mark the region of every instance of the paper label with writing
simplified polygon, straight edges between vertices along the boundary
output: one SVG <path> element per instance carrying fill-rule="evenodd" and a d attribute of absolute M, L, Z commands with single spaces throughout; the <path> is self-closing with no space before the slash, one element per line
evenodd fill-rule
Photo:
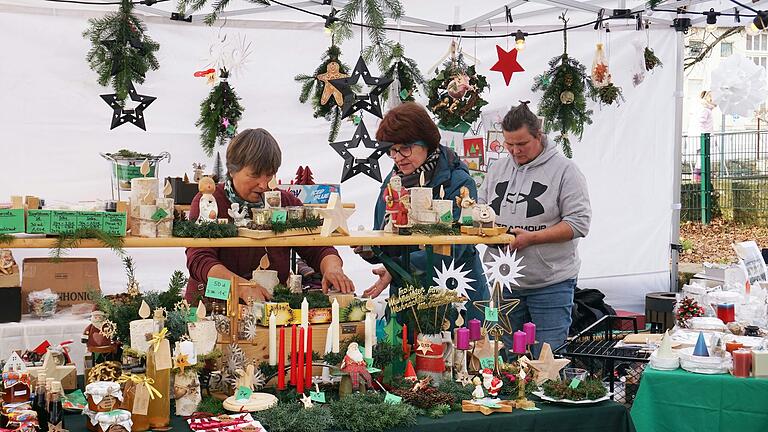
<path fill-rule="evenodd" d="M 25 228 L 24 209 L 0 209 L 0 234 L 4 234 L 21 233 L 25 232 Z"/>
<path fill-rule="evenodd" d="M 498 320 L 498 312 L 499 314 L 498 308 L 494 308 L 488 307 L 486 308 L 485 309 L 485 319 L 486 321 L 490 321 L 497 322 Z"/>
<path fill-rule="evenodd" d="M 77 228 L 78 211 L 53 211 L 51 215 L 51 233 L 56 234 L 74 232 Z"/>
<path fill-rule="evenodd" d="M 153 346 L 149 350 L 154 353 L 155 359 L 155 367 L 157 371 L 160 371 L 173 368 L 171 355 L 170 344 L 167 339 L 163 339 L 160 343 L 160 346 L 156 353 Z"/>
<path fill-rule="evenodd" d="M 164 209 L 162 208 L 158 208 L 153 214 L 151 217 L 153 221 L 157 222 L 167 217 L 168 216 L 168 212 Z"/>
<path fill-rule="evenodd" d="M 32 234 L 45 234 L 51 231 L 51 210 L 29 210 L 27 218 L 27 227 L 26 232 Z"/>
<path fill-rule="evenodd" d="M 326 402 L 325 393 L 321 391 L 319 392 L 310 391 L 310 397 L 312 402 L 324 403 Z"/>
<path fill-rule="evenodd" d="M 231 281 L 226 279 L 221 279 L 217 278 L 209 277 L 206 287 L 205 296 L 211 298 L 223 300 L 228 300 L 229 296 Z"/>
<path fill-rule="evenodd" d="M 142 415 L 147 415 L 150 398 L 149 393 L 145 385 L 141 384 L 142 385 L 135 385 L 134 389 L 134 397 L 132 411 L 133 414 Z"/>
<path fill-rule="evenodd" d="M 286 222 L 287 218 L 287 212 L 286 210 L 278 209 L 274 209 L 272 212 L 272 222 Z"/>
<path fill-rule="evenodd" d="M 491 357 L 480 358 L 480 367 L 483 369 L 488 368 L 493 369 L 494 367 L 494 359 L 495 358 Z"/>
<path fill-rule="evenodd" d="M 117 236 L 125 236 L 126 232 L 126 228 L 127 220 L 125 212 L 105 212 L 103 216 L 103 231 L 109 234 Z"/>
<path fill-rule="evenodd" d="M 197 314 L 197 307 L 192 307 L 189 309 L 189 313 L 187 318 L 187 322 L 197 322 L 198 319 Z"/>
<path fill-rule="evenodd" d="M 252 394 L 252 389 L 249 388 L 244 386 L 240 386 L 237 390 L 235 397 L 236 401 L 249 401 Z"/>
<path fill-rule="evenodd" d="M 396 404 L 400 404 L 402 401 L 402 397 L 390 393 L 386 393 L 385 399 L 384 401 L 385 403 Z"/>
<path fill-rule="evenodd" d="M 81 229 L 88 228 L 102 230 L 103 222 L 103 212 L 77 212 L 77 229 Z"/>

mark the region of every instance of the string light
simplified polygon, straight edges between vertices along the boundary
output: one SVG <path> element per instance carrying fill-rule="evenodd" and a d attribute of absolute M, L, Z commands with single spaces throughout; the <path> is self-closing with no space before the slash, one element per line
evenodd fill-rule
<path fill-rule="evenodd" d="M 517 51 L 520 52 L 524 50 L 526 45 L 525 42 L 525 38 L 524 34 L 521 30 L 517 30 L 515 38 L 515 42 Z"/>
<path fill-rule="evenodd" d="M 714 32 L 717 28 L 717 16 L 721 15 L 712 8 L 707 12 L 706 13 L 706 21 L 707 25 L 706 28 L 710 33 Z"/>

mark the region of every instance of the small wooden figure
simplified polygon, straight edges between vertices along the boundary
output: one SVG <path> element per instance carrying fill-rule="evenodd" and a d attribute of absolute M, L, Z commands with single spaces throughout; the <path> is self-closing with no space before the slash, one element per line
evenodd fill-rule
<path fill-rule="evenodd" d="M 93 354 L 93 360 L 95 365 L 98 355 L 105 357 L 116 352 L 118 347 L 116 343 L 102 333 L 102 329 L 106 321 L 106 315 L 100 311 L 93 311 L 91 317 L 91 322 L 84 331 L 81 340 L 86 346 L 86 351 Z"/>
<path fill-rule="evenodd" d="M 372 388 L 372 379 L 370 373 L 368 372 L 366 363 L 361 352 L 360 351 L 358 343 L 352 341 L 349 345 L 345 356 L 341 365 L 341 370 L 347 373 L 351 380 L 353 389 L 358 389 L 360 376 L 362 376 L 368 388 Z"/>
<path fill-rule="evenodd" d="M 472 210 L 476 203 L 476 201 L 471 198 L 469 190 L 467 187 L 461 187 L 459 196 L 455 197 L 457 205 L 461 208 L 461 212 L 460 221 L 462 225 L 464 225 L 472 222 Z"/>
<path fill-rule="evenodd" d="M 213 194 L 216 188 L 216 185 L 212 178 L 208 177 L 202 177 L 198 183 L 199 185 L 199 190 L 202 195 L 199 202 L 199 216 L 197 222 L 199 224 L 205 222 L 216 222 L 218 217 L 218 206 Z"/>

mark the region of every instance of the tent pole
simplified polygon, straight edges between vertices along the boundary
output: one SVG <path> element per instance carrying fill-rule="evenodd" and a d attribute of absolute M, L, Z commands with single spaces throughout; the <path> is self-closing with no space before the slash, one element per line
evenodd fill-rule
<path fill-rule="evenodd" d="M 672 229 L 670 241 L 671 262 L 670 273 L 670 291 L 674 292 L 678 290 L 678 272 L 680 233 L 680 212 L 681 208 L 680 199 L 681 188 L 682 144 L 682 129 L 684 72 L 683 66 L 685 53 L 684 38 L 685 34 L 681 31 L 676 31 L 676 57 L 675 61 L 676 71 L 675 101 L 674 152 L 673 157 L 674 165 L 673 170 L 672 211 Z"/>

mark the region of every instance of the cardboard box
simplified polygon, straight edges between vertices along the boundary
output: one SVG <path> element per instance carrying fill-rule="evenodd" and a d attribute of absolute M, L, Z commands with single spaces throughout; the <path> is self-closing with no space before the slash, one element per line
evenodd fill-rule
<path fill-rule="evenodd" d="M 288 191 L 301 200 L 303 204 L 327 204 L 332 192 L 341 193 L 339 184 L 326 184 L 304 185 L 299 185 L 281 184 L 277 186 L 280 189 Z"/>
<path fill-rule="evenodd" d="M 59 307 L 71 306 L 71 305 L 91 302 L 88 291 L 100 291 L 97 258 L 64 258 L 56 262 L 46 258 L 24 258 L 22 266 L 22 309 L 24 313 L 28 313 L 27 297 L 30 292 L 43 290 L 48 288 L 59 294 Z"/>

